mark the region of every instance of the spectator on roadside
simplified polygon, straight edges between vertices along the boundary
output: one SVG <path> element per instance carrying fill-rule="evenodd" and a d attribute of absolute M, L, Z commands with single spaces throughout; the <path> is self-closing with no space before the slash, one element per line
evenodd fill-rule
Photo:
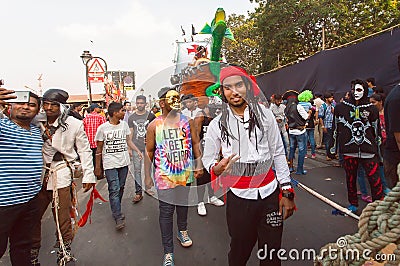
<path fill-rule="evenodd" d="M 103 168 L 105 173 L 108 185 L 110 207 L 116 224 L 116 230 L 120 230 L 125 227 L 125 216 L 121 211 L 121 203 L 124 192 L 125 183 L 128 171 L 128 166 L 130 163 L 130 156 L 128 151 L 128 147 L 137 152 L 140 160 L 144 157 L 143 156 L 139 149 L 133 144 L 131 134 L 127 123 L 123 121 L 125 114 L 124 106 L 120 103 L 114 102 L 109 104 L 108 109 L 109 121 L 99 126 L 94 140 L 97 142 L 95 175 L 99 178 L 103 176 Z"/>
<path fill-rule="evenodd" d="M 374 77 L 371 77 L 366 79 L 366 82 L 368 86 L 368 97 L 372 97 L 371 96 L 374 92 L 376 90 L 376 86 L 375 79 Z"/>
<path fill-rule="evenodd" d="M 92 155 L 94 167 L 95 169 L 96 163 L 96 159 L 95 152 L 96 154 L 97 144 L 95 140 L 94 141 L 98 127 L 106 122 L 105 116 L 101 115 L 102 110 L 101 106 L 96 103 L 92 103 L 89 108 L 90 112 L 83 120 L 84 129 L 89 141 L 90 147 L 92 151 Z"/>
<path fill-rule="evenodd" d="M 273 98 L 274 102 L 271 103 L 270 108 L 277 122 L 280 133 L 283 143 L 285 151 L 285 156 L 288 157 L 289 139 L 286 127 L 287 127 L 287 121 L 284 110 L 285 110 L 286 106 L 282 103 L 282 95 L 278 94 L 275 94 Z"/>
<path fill-rule="evenodd" d="M 184 115 L 191 119 L 194 119 L 198 112 L 202 111 L 201 110 L 198 106 L 197 108 L 197 98 L 192 94 L 187 94 L 189 95 L 184 95 L 182 98 L 182 103 L 184 104 L 185 108 L 185 109 L 181 111 Z"/>
<path fill-rule="evenodd" d="M 136 111 L 129 117 L 128 122 L 133 142 L 143 155 L 145 152 L 145 140 L 148 124 L 156 118 L 154 114 L 150 112 L 145 110 L 146 104 L 146 97 L 143 95 L 138 95 L 136 98 Z M 142 164 L 143 160 L 140 159 L 139 155 L 136 151 L 132 151 L 132 157 L 133 165 L 131 164 L 129 165 L 133 167 L 133 174 L 135 182 L 135 195 L 133 199 L 133 203 L 137 203 L 143 198 L 142 191 Z M 132 172 L 132 167 L 130 167 L 128 172 Z"/>
<path fill-rule="evenodd" d="M 161 116 L 161 111 L 159 107 L 155 104 L 154 104 L 151 109 L 151 112 L 155 115 L 153 116 L 158 117 L 160 114 Z"/>
<path fill-rule="evenodd" d="M 40 107 L 40 101 L 38 96 L 30 91 L 28 103 L 5 103 L 5 99 L 12 101 L 12 95 L 13 91 L 0 88 L 0 105 L 7 105 L 9 110 L 9 118 L 0 119 L 0 145 L 1 149 L 0 158 L 0 215 L 1 219 L 0 226 L 0 259 L 2 258 L 9 244 L 10 261 L 13 266 L 31 266 L 31 249 L 33 242 L 33 228 L 36 223 L 40 223 L 38 194 L 41 188 L 41 176 L 43 167 L 42 150 L 43 141 L 41 135 L 40 129 L 32 123 L 33 118 L 38 114 Z"/>
<path fill-rule="evenodd" d="M 321 106 L 319 109 L 318 114 L 319 122 L 322 126 L 323 132 L 323 141 L 325 145 L 326 153 L 326 160 L 330 161 L 332 156 L 331 155 L 329 149 L 330 145 L 332 141 L 332 129 L 333 125 L 334 109 L 335 107 L 333 94 L 330 92 L 326 92 L 324 95 L 325 101 Z"/>
<path fill-rule="evenodd" d="M 83 118 L 81 114 L 82 108 L 82 104 L 80 103 L 72 103 L 74 104 L 70 105 L 70 108 L 68 113 L 69 115 L 74 117 L 79 120 L 83 120 Z"/>
<path fill-rule="evenodd" d="M 304 168 L 304 160 L 306 155 L 307 149 L 306 122 L 309 116 L 305 110 L 298 102 L 298 98 L 299 92 L 292 90 L 288 90 L 282 97 L 287 100 L 285 111 L 285 115 L 288 119 L 289 137 L 290 142 L 289 163 L 289 167 L 290 171 L 294 171 L 294 167 L 293 160 L 295 155 L 296 145 L 299 149 L 298 156 L 298 161 L 296 169 L 296 174 L 304 175 L 308 172 Z"/>
<path fill-rule="evenodd" d="M 321 123 L 319 123 L 318 114 L 319 114 L 319 110 L 324 101 L 321 99 L 323 95 L 319 92 L 315 92 L 314 94 L 315 98 L 314 100 L 314 104 L 316 108 L 316 116 L 317 120 L 315 122 L 315 137 L 316 147 L 317 149 L 321 149 L 322 148 L 323 140 L 323 124 Z"/>
<path fill-rule="evenodd" d="M 128 119 L 133 112 L 133 108 L 131 104 L 131 102 L 127 101 L 125 101 L 123 105 L 125 111 L 125 115 L 123 119 L 124 122 L 128 123 Z"/>

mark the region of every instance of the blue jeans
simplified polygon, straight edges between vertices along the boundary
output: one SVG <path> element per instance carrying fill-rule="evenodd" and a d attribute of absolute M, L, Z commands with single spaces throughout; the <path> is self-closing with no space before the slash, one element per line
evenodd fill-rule
<path fill-rule="evenodd" d="M 288 154 L 289 140 L 287 131 L 283 132 L 281 130 L 281 136 L 285 151 L 285 155 L 287 158 Z"/>
<path fill-rule="evenodd" d="M 307 137 L 307 138 L 310 143 L 311 149 L 311 153 L 312 155 L 316 153 L 316 147 L 314 135 L 315 133 L 315 129 L 313 128 L 308 128 L 306 129 Z"/>
<path fill-rule="evenodd" d="M 134 173 L 133 173 L 135 181 L 135 194 L 142 194 L 142 174 L 141 176 L 142 170 L 142 164 L 143 160 L 140 160 L 138 153 L 135 151 L 133 151 L 133 157 L 132 155 L 134 169 Z M 140 151 L 143 153 L 144 155 L 144 151 Z"/>
<path fill-rule="evenodd" d="M 304 163 L 306 152 L 307 145 L 307 141 L 306 132 L 304 134 L 298 135 L 289 134 L 290 142 L 290 147 L 289 160 L 293 160 L 296 148 L 297 144 L 298 145 L 299 151 L 298 157 L 298 161 L 296 173 L 303 173 L 304 169 Z"/>
<path fill-rule="evenodd" d="M 176 208 L 177 216 L 177 226 L 179 231 L 183 231 L 187 230 L 188 199 L 189 191 L 190 187 L 177 186 L 177 187 L 169 189 L 158 190 L 159 202 L 159 221 L 161 233 L 163 247 L 164 249 L 164 253 L 173 253 L 174 249 L 173 242 L 173 215 Z"/>
<path fill-rule="evenodd" d="M 128 171 L 128 166 L 123 167 L 105 170 L 106 178 L 108 183 L 109 199 L 111 209 L 113 217 L 116 221 L 122 219 L 121 206 L 121 202 L 124 191 L 124 188 Z"/>
<path fill-rule="evenodd" d="M 333 129 L 331 128 L 326 128 L 327 130 L 326 134 L 324 131 L 323 137 L 325 145 L 326 152 L 326 156 L 328 156 L 330 153 L 329 149 L 332 141 L 333 135 Z"/>

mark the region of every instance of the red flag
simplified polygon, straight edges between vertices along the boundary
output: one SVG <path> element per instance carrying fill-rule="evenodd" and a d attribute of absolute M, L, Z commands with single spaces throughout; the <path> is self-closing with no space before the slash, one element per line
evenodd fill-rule
<path fill-rule="evenodd" d="M 100 194 L 94 186 L 93 189 L 91 193 L 89 201 L 88 201 L 85 213 L 84 213 L 78 223 L 79 228 L 80 227 L 83 227 L 87 222 L 88 218 L 90 219 L 89 221 L 91 224 L 91 215 L 93 207 L 94 201 L 94 199 L 99 199 L 103 201 L 103 202 L 107 202 Z"/>

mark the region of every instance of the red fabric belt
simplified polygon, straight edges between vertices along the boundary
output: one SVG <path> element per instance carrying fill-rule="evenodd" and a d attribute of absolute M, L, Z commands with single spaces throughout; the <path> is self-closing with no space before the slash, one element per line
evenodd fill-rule
<path fill-rule="evenodd" d="M 275 178 L 274 172 L 271 167 L 268 172 L 259 175 L 253 176 L 238 176 L 226 175 L 216 176 L 212 167 L 211 172 L 211 184 L 214 191 L 218 190 L 221 184 L 223 189 L 230 188 L 246 189 L 249 188 L 257 188 L 262 187 L 272 182 Z"/>

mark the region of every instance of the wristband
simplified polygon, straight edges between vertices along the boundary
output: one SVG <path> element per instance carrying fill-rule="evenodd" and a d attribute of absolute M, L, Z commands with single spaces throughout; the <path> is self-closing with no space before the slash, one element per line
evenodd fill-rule
<path fill-rule="evenodd" d="M 280 184 L 281 187 L 285 187 L 288 186 L 292 187 L 292 183 L 291 182 L 288 182 Z"/>

